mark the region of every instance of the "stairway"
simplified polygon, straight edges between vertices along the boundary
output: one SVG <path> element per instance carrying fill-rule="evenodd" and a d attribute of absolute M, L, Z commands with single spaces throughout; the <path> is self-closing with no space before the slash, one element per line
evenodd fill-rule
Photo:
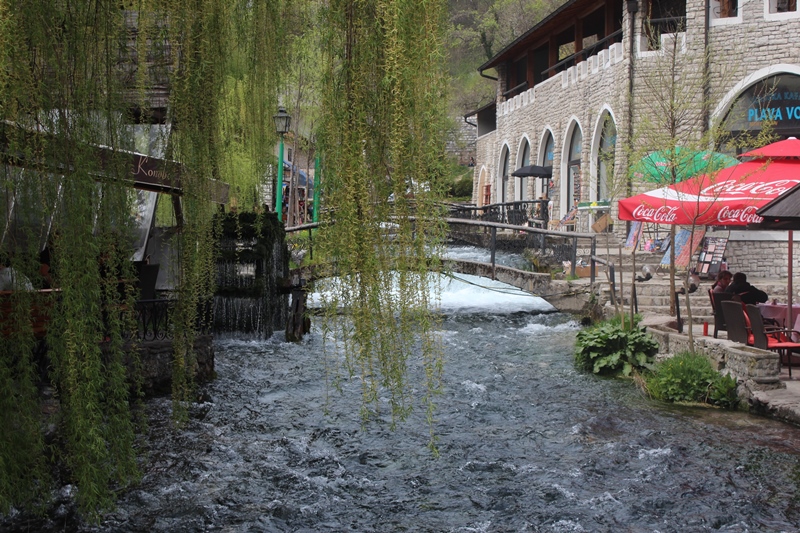
<path fill-rule="evenodd" d="M 644 282 L 636 282 L 636 291 L 639 313 L 645 315 L 658 315 L 669 316 L 670 302 L 669 275 L 665 273 L 657 272 L 653 278 Z M 701 284 L 697 291 L 689 295 L 692 312 L 692 322 L 696 324 L 708 322 L 712 332 L 714 320 L 713 313 L 707 290 L 711 288 L 713 280 L 701 280 Z M 786 302 L 786 280 L 780 280 L 748 279 L 753 285 L 767 292 L 771 300 L 776 299 L 781 302 Z M 622 294 L 626 311 L 630 309 L 631 297 L 632 271 L 618 272 L 616 278 L 617 295 Z M 600 301 L 607 306 L 611 307 L 610 290 L 605 271 L 598 272 L 597 279 L 602 282 L 600 290 Z M 688 315 L 685 295 L 680 295 L 680 314 L 683 321 L 688 321 Z M 679 290 L 682 285 L 682 280 L 678 279 L 676 283 Z M 800 300 L 796 294 L 794 301 Z M 636 275 L 642 275 L 639 270 Z"/>

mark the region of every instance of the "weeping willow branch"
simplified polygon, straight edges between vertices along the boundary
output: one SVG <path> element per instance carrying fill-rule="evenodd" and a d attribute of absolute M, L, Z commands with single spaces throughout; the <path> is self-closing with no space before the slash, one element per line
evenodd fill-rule
<path fill-rule="evenodd" d="M 134 444 L 139 424 L 131 406 L 136 403 L 138 377 L 129 375 L 125 361 L 138 358 L 127 337 L 134 330 L 135 274 L 131 265 L 134 197 L 129 182 L 130 168 L 123 151 L 136 149 L 137 128 L 148 127 L 157 110 L 166 109 L 163 139 L 169 157 L 181 164 L 183 222 L 171 244 L 177 250 L 174 379 L 175 414 L 179 420 L 191 395 L 196 326 L 204 320 L 202 303 L 213 291 L 214 230 L 212 226 L 211 179 L 227 181 L 233 188 L 252 190 L 262 183 L 275 133 L 268 127 L 283 61 L 281 18 L 284 1 L 254 2 L 247 0 L 126 0 L 119 2 L 91 0 L 6 0 L 0 3 L 0 106 L 4 160 L 0 177 L 0 259 L 30 280 L 35 289 L 54 287 L 53 295 L 18 290 L 2 302 L 0 322 L 0 514 L 15 506 L 31 509 L 46 500 L 52 489 L 46 458 L 37 385 L 40 378 L 33 352 L 38 342 L 46 342 L 52 383 L 61 408 L 57 415 L 59 454 L 70 482 L 75 484 L 81 510 L 91 517 L 112 505 L 115 492 L 135 482 L 138 476 Z M 51 315 L 44 341 L 31 325 L 31 317 L 45 307 Z M 48 250 L 50 270 L 47 281 L 39 274 L 40 252 Z M 98 146 L 111 147 L 107 160 L 97 161 Z"/>
<path fill-rule="evenodd" d="M 335 206 L 335 224 L 327 225 L 321 236 L 321 249 L 334 263 L 337 280 L 325 300 L 327 331 L 336 331 L 345 353 L 344 368 L 362 378 L 362 413 L 367 420 L 377 411 L 382 390 L 388 393 L 393 423 L 406 417 L 413 403 L 412 387 L 407 378 L 410 366 L 418 360 L 424 373 L 425 388 L 421 396 L 432 428 L 434 400 L 441 378 L 442 351 L 433 334 L 438 323 L 433 308 L 439 293 L 429 293 L 430 265 L 442 269 L 437 260 L 445 233 L 439 206 L 444 172 L 444 146 L 445 86 L 443 72 L 442 33 L 445 4 L 439 1 L 377 0 L 331 2 L 326 15 L 326 72 L 320 137 L 324 159 L 323 195 L 328 206 Z M 348 325 L 335 323 L 340 308 L 349 310 Z M 385 223 L 392 220 L 390 236 Z"/>

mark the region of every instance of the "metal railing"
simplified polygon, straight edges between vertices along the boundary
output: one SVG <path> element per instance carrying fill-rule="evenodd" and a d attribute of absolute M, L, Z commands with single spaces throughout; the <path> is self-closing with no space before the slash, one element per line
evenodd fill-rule
<path fill-rule="evenodd" d="M 570 262 L 570 275 L 575 277 L 578 257 L 589 257 L 590 279 L 594 280 L 596 268 L 596 261 L 592 259 L 596 253 L 596 234 L 548 230 L 533 227 L 462 218 L 450 218 L 446 220 L 450 226 L 450 236 L 489 248 L 492 266 L 495 266 L 495 256 L 498 249 L 513 251 L 528 250 L 532 255 L 541 257 L 546 263 L 560 265 L 568 261 Z M 523 237 L 498 239 L 498 230 L 506 232 L 509 237 Z M 469 240 L 470 235 L 477 238 Z"/>
<path fill-rule="evenodd" d="M 613 44 L 622 42 L 623 33 L 622 28 L 576 53 L 569 56 L 547 69 L 541 73 L 544 79 L 548 79 L 553 74 L 561 71 L 573 66 L 578 63 L 587 59 L 592 56 L 596 55 L 601 51 L 608 48 Z"/>
<path fill-rule="evenodd" d="M 475 220 L 522 226 L 532 225 L 541 229 L 546 229 L 549 222 L 548 204 L 550 200 L 544 199 L 528 200 L 484 205 L 480 207 L 470 206 L 451 206 L 450 211 L 450 217 L 458 219 Z"/>
<path fill-rule="evenodd" d="M 530 200 L 478 207 L 453 206 L 446 221 L 450 226 L 450 236 L 486 248 L 490 251 L 491 263 L 494 268 L 496 261 L 496 252 L 501 249 L 507 251 L 520 251 L 527 249 L 535 256 L 541 257 L 547 263 L 560 265 L 570 261 L 570 274 L 574 278 L 579 257 L 589 259 L 591 282 L 595 283 L 596 263 L 607 263 L 596 256 L 596 234 L 544 229 L 547 225 L 547 200 Z M 285 228 L 286 233 L 309 231 L 309 247 L 313 249 L 312 230 L 320 226 L 317 223 Z M 498 230 L 510 234 L 515 234 L 523 238 L 505 239 L 498 239 Z M 543 219 L 532 218 L 531 214 L 544 213 Z M 540 225 L 543 227 L 534 227 L 528 224 Z M 468 234 L 475 238 L 468 239 Z"/>
<path fill-rule="evenodd" d="M 170 317 L 171 313 L 171 309 L 174 304 L 174 300 L 162 299 L 152 299 L 150 300 L 137 300 L 136 305 L 137 338 L 141 341 L 146 341 L 163 340 L 172 338 L 172 330 Z"/>

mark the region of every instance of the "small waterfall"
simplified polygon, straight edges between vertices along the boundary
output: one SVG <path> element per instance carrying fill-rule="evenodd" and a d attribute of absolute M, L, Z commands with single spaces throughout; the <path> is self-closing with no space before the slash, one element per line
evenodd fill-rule
<path fill-rule="evenodd" d="M 262 214 L 243 213 L 238 214 L 226 214 L 222 222 L 222 232 L 216 276 L 217 288 L 214 299 L 214 333 L 223 335 L 233 333 L 240 333 L 261 338 L 269 338 L 275 330 L 285 327 L 288 313 L 288 294 L 279 294 L 278 281 L 288 275 L 288 255 L 283 228 L 274 213 Z"/>

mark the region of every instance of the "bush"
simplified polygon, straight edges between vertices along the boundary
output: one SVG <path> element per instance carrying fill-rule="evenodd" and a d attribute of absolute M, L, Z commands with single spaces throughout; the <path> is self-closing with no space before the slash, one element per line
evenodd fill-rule
<path fill-rule="evenodd" d="M 634 370 L 653 369 L 654 357 L 658 350 L 658 342 L 638 326 L 638 317 L 632 326 L 625 326 L 617 319 L 601 322 L 590 328 L 580 331 L 577 336 L 576 345 L 575 363 L 578 368 L 598 374 L 615 374 L 620 373 L 629 377 Z"/>
<path fill-rule="evenodd" d="M 721 375 L 713 369 L 708 359 L 702 355 L 683 352 L 658 364 L 651 375 L 645 378 L 648 394 L 657 399 L 670 402 L 693 402 L 708 403 L 730 409 L 735 408 L 738 404 L 738 397 L 736 391 L 737 381 L 730 376 Z"/>
<path fill-rule="evenodd" d="M 473 190 L 473 182 L 471 173 L 455 180 L 450 190 L 450 196 L 457 198 L 471 198 Z"/>

